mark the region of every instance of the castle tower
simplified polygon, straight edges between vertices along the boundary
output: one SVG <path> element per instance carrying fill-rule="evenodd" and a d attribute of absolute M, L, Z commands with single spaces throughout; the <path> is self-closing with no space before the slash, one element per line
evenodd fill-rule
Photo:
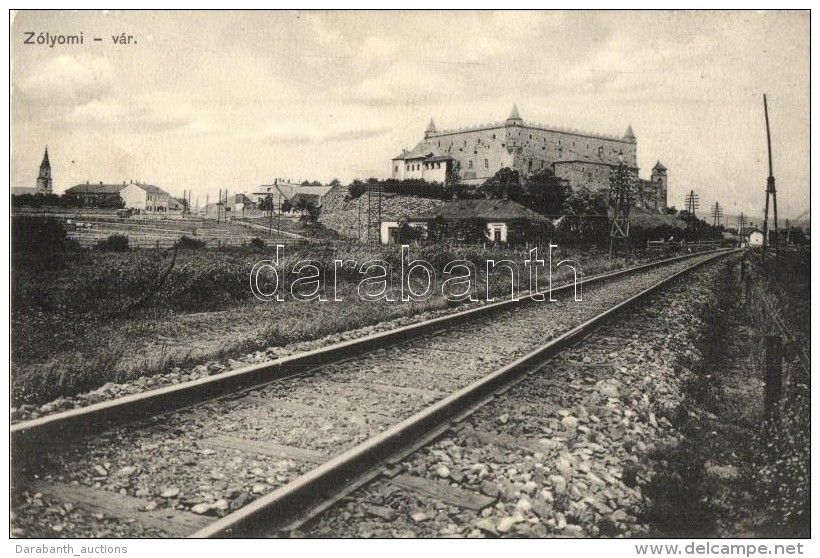
<path fill-rule="evenodd" d="M 425 131 L 425 136 L 424 134 L 425 139 L 428 139 L 431 135 L 436 133 L 437 131 L 436 127 L 432 118 L 431 119 Z"/>
<path fill-rule="evenodd" d="M 636 137 L 631 126 L 632 125 L 629 125 L 623 137 L 623 139 L 628 141 L 632 143 L 636 143 Z"/>
<path fill-rule="evenodd" d="M 517 106 L 515 103 L 510 114 L 506 121 L 506 126 L 520 126 L 523 124 L 523 120 L 520 116 Z"/>
<path fill-rule="evenodd" d="M 47 147 L 46 147 L 43 159 L 40 166 L 36 186 L 37 193 L 50 194 L 52 193 L 52 181 L 51 170 Z"/>
<path fill-rule="evenodd" d="M 659 161 L 657 161 L 656 165 L 653 167 L 650 180 L 655 187 L 655 208 L 659 210 L 665 210 L 667 207 L 667 190 L 668 186 L 667 177 L 667 168 Z"/>

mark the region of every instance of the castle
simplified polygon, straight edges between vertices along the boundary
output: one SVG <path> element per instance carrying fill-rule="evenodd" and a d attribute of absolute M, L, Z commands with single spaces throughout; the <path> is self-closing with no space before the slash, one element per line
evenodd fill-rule
<path fill-rule="evenodd" d="M 622 138 L 599 134 L 562 129 L 523 121 L 515 105 L 506 121 L 450 130 L 439 131 L 431 120 L 421 141 L 411 150 L 405 150 L 392 160 L 391 177 L 397 179 L 422 179 L 432 182 L 449 183 L 448 178 L 458 173 L 458 183 L 477 186 L 505 167 L 518 170 L 523 177 L 548 168 L 559 178 L 567 181 L 573 189 L 584 187 L 594 190 L 609 189 L 611 172 L 624 162 L 637 177 L 637 140 L 630 125 Z M 635 205 L 644 209 L 660 211 L 667 207 L 667 168 L 659 162 L 652 168 L 650 180 L 638 180 L 636 187 Z"/>

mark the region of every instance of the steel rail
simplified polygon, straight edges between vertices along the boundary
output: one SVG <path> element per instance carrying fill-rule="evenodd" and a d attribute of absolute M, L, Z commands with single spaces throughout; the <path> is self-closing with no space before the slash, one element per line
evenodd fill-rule
<path fill-rule="evenodd" d="M 206 401 L 302 373 L 312 368 L 324 366 L 375 350 L 421 337 L 435 331 L 469 322 L 520 304 L 535 303 L 529 294 L 518 299 L 507 299 L 439 317 L 266 362 L 223 372 L 217 375 L 130 395 L 13 424 L 10 429 L 12 463 L 19 469 L 20 464 L 35 458 L 42 452 L 91 434 L 101 432 L 110 428 L 182 409 Z M 652 262 L 579 280 L 581 286 L 595 284 L 684 260 L 702 256 L 711 252 L 699 252 Z M 575 283 L 568 283 L 551 289 L 554 294 L 569 291 L 575 287 Z M 720 249 L 716 254 L 721 255 L 730 251 Z M 550 290 L 544 289 L 538 292 L 546 295 Z"/>
<path fill-rule="evenodd" d="M 590 330 L 602 324 L 657 290 L 685 274 L 720 257 L 730 254 L 735 250 L 718 253 L 669 276 L 537 348 L 513 362 L 465 387 L 377 435 L 335 457 L 291 482 L 192 534 L 194 538 L 258 536 L 260 526 L 269 533 L 291 522 L 301 511 L 329 498 L 355 481 L 362 474 L 371 474 L 375 465 L 386 462 L 443 424 L 466 412 L 472 406 L 481 403 L 491 394 L 524 375 L 538 370 L 547 359 L 587 334 Z"/>

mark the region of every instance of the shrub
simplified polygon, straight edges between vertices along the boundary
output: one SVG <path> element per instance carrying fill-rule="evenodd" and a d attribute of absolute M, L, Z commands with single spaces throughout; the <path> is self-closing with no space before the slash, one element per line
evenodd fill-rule
<path fill-rule="evenodd" d="M 194 250 L 203 248 L 206 244 L 206 242 L 202 240 L 191 238 L 184 234 L 175 244 L 175 248 L 182 249 Z"/>
<path fill-rule="evenodd" d="M 73 245 L 72 241 L 67 236 L 66 230 L 62 222 L 53 218 L 29 217 L 15 217 L 12 221 L 12 248 L 15 253 L 61 251 Z"/>
<path fill-rule="evenodd" d="M 95 248 L 102 251 L 110 251 L 121 252 L 129 250 L 129 238 L 123 235 L 115 235 L 110 236 L 107 238 L 98 242 Z"/>
<path fill-rule="evenodd" d="M 260 237 L 255 237 L 249 241 L 249 248 L 256 250 L 263 250 L 267 247 L 265 243 Z"/>

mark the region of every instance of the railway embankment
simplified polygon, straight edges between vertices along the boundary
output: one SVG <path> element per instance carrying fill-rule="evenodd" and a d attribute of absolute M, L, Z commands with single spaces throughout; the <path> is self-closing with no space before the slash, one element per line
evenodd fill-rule
<path fill-rule="evenodd" d="M 712 436 L 703 420 L 714 420 L 705 399 L 693 399 L 710 381 L 706 363 L 722 357 L 725 338 L 733 332 L 720 330 L 737 284 L 731 277 L 738 260 L 715 262 L 655 295 L 638 309 L 605 326 L 546 363 L 540 371 L 473 413 L 431 444 L 404 459 L 388 477 L 361 489 L 302 527 L 295 536 L 406 537 L 598 537 L 679 535 L 685 528 L 690 536 L 713 534 L 721 515 L 715 512 L 715 499 L 720 497 L 715 480 L 728 479 L 733 469 L 702 436 Z M 417 480 L 412 486 L 403 480 L 408 477 L 425 479 L 423 492 Z M 753 386 L 755 375 L 743 381 Z"/>

